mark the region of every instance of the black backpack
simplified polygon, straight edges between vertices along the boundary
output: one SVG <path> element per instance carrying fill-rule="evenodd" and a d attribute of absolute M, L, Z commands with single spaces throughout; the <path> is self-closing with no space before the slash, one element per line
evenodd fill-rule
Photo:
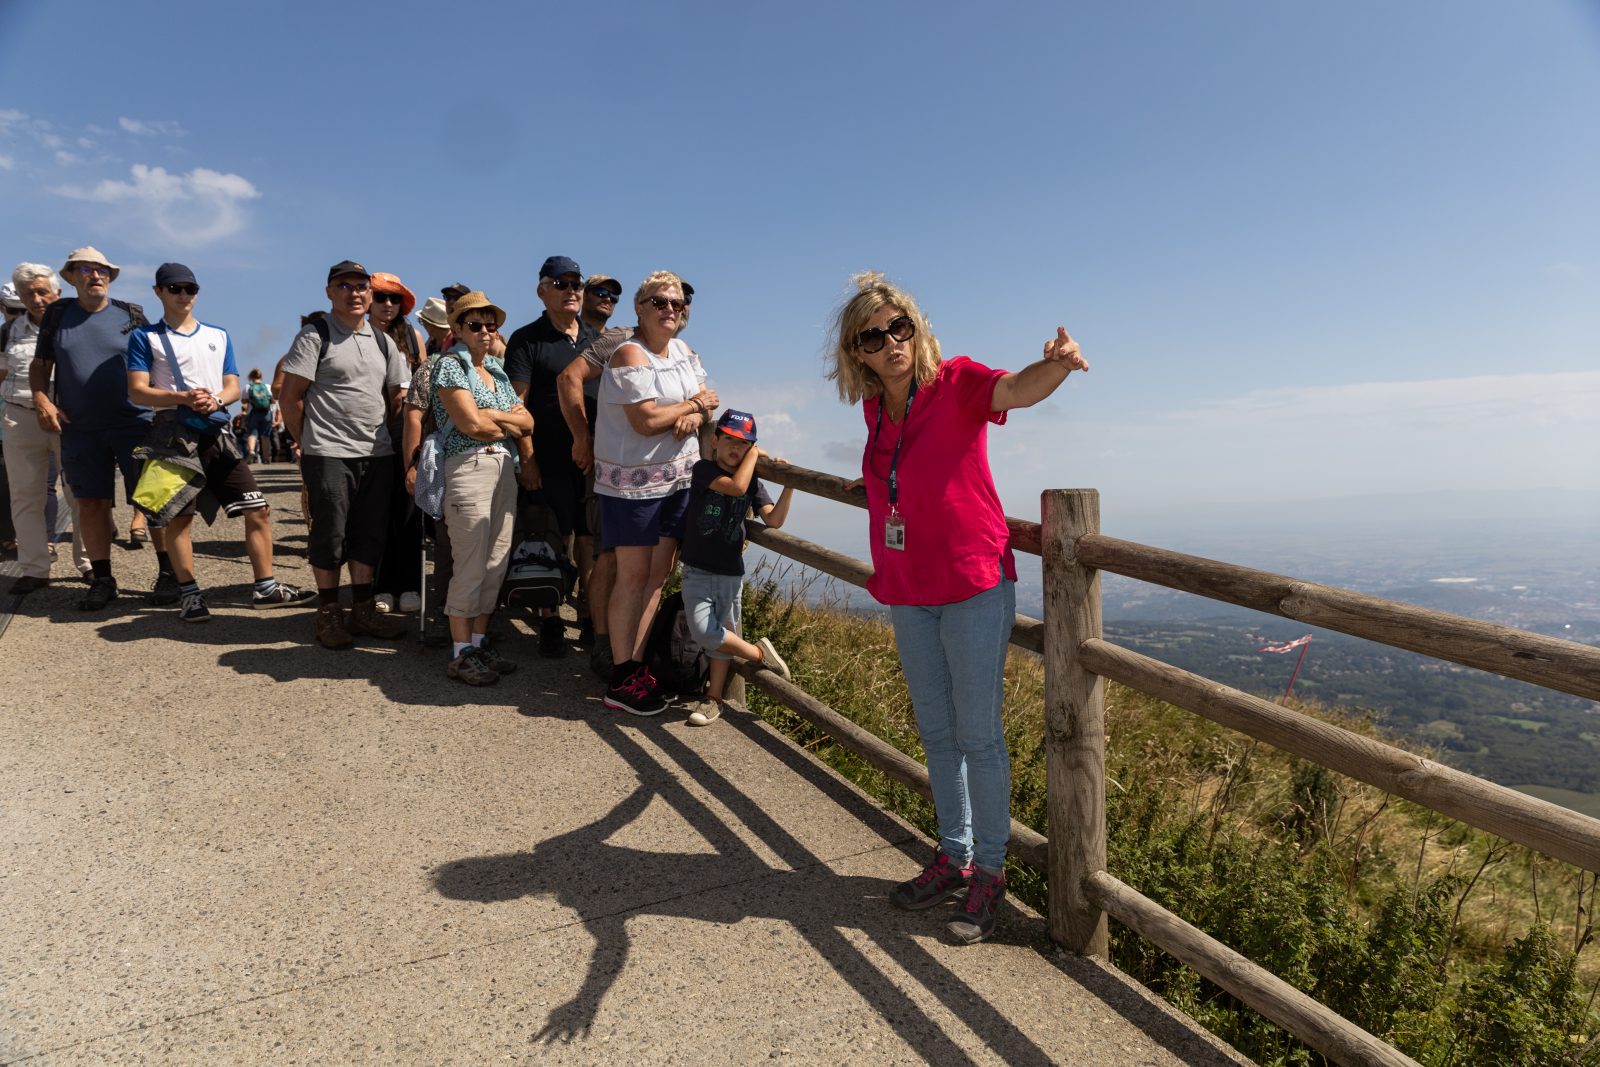
<path fill-rule="evenodd" d="M 690 633 L 682 595 L 680 591 L 663 598 L 649 632 L 645 649 L 645 663 L 662 687 L 663 695 L 674 695 L 679 699 L 698 699 L 705 694 L 709 675 L 709 657 L 694 641 Z"/>
<path fill-rule="evenodd" d="M 554 514 L 545 504 L 535 502 L 523 506 L 519 518 L 520 535 L 514 547 L 500 593 L 499 602 L 502 607 L 517 609 L 558 608 L 571 595 L 578 571 L 565 553 L 565 542 Z"/>

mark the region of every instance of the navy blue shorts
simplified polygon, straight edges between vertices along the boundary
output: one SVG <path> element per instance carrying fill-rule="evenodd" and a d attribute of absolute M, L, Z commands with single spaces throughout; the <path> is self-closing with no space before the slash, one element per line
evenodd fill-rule
<path fill-rule="evenodd" d="M 147 443 L 151 423 L 144 421 L 131 421 L 106 429 L 77 429 L 69 423 L 63 427 L 61 437 L 61 464 L 68 485 L 77 499 L 98 500 L 114 500 L 115 472 L 121 470 L 126 500 L 130 504 L 143 467 L 143 461 L 134 457 L 132 450 Z"/>
<path fill-rule="evenodd" d="M 606 548 L 629 547 L 652 547 L 665 537 L 681 542 L 684 537 L 690 490 L 686 487 L 664 497 L 639 500 L 600 495 L 601 538 Z"/>

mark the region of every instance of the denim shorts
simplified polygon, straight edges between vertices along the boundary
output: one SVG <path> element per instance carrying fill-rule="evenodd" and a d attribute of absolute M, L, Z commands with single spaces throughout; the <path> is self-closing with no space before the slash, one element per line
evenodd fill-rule
<path fill-rule="evenodd" d="M 683 603 L 690 633 L 695 642 L 713 659 L 732 660 L 731 654 L 718 651 L 727 633 L 740 634 L 741 624 L 743 576 L 718 574 L 700 569 L 686 563 L 681 566 Z"/>
<path fill-rule="evenodd" d="M 685 531 L 689 494 L 689 489 L 685 487 L 667 496 L 641 500 L 604 496 L 600 497 L 602 539 L 606 547 L 652 547 L 666 537 L 681 542 Z"/>

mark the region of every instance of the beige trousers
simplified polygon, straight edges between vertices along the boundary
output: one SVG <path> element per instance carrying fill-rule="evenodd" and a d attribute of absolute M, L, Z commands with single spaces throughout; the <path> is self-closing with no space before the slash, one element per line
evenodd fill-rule
<path fill-rule="evenodd" d="M 501 445 L 448 457 L 444 462 L 444 511 L 453 561 L 453 569 L 444 609 L 446 616 L 472 618 L 493 612 L 510 560 L 517 489 L 511 456 Z"/>
<path fill-rule="evenodd" d="M 3 413 L 4 455 L 10 486 L 10 504 L 17 538 L 19 571 L 24 576 L 43 578 L 50 576 L 49 542 L 54 532 L 46 529 L 46 503 L 49 473 L 52 457 L 59 472 L 60 466 L 60 435 L 40 429 L 34 408 L 6 402 Z M 61 484 L 62 502 L 71 508 L 73 535 L 73 559 L 79 571 L 89 570 L 89 560 L 82 544 L 76 502 L 63 478 Z"/>

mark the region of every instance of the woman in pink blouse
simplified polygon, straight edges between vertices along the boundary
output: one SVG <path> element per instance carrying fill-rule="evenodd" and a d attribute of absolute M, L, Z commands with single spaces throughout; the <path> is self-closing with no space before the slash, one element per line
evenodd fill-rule
<path fill-rule="evenodd" d="M 863 464 L 874 575 L 866 588 L 889 610 L 927 761 L 940 835 L 933 862 L 919 876 L 894 888 L 890 900 L 903 909 L 926 909 L 965 890 L 964 906 L 946 929 L 957 942 L 975 943 L 991 936 L 1004 888 L 1004 862 L 1010 827 L 1010 766 L 1001 717 L 1005 659 L 1015 612 L 1015 565 L 1005 518 L 987 460 L 987 428 L 1005 423 L 1007 411 L 1044 401 L 1073 371 L 1089 367 L 1064 327 L 1044 345 L 1043 358 L 1014 373 L 992 369 L 961 355 L 946 361 L 914 299 L 875 272 L 855 277 L 856 290 L 835 319 L 830 375 L 845 402 L 862 402 L 868 435 Z"/>

